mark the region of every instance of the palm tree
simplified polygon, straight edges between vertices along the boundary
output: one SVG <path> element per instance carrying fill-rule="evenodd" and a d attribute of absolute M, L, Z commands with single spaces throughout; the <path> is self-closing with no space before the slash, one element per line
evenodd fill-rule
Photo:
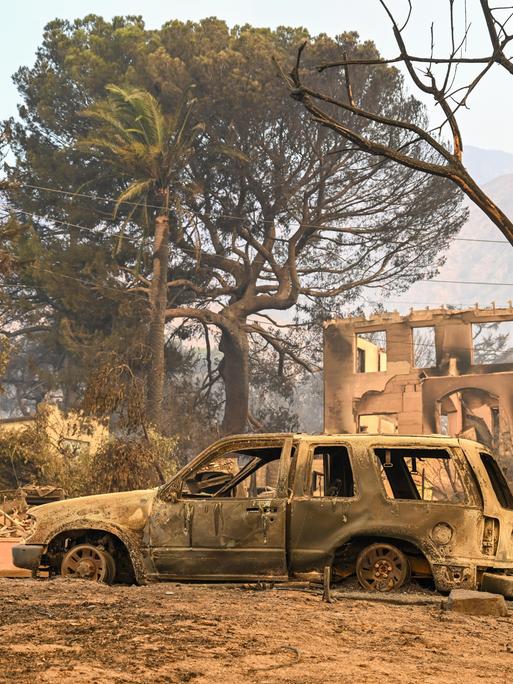
<path fill-rule="evenodd" d="M 160 429 L 162 425 L 162 414 L 165 374 L 165 332 L 169 251 L 169 212 L 177 208 L 185 171 L 192 155 L 194 138 L 202 128 L 201 124 L 191 125 L 192 102 L 185 94 L 181 103 L 172 114 L 164 114 L 157 100 L 149 92 L 139 89 L 125 89 L 115 85 L 108 85 L 108 98 L 82 113 L 97 124 L 95 132 L 79 142 L 78 146 L 107 162 L 127 185 L 116 201 L 115 216 L 123 202 L 131 203 L 130 219 L 139 206 L 148 217 L 148 199 L 158 206 L 154 227 L 152 273 L 149 291 L 150 317 L 148 335 L 148 347 L 151 355 L 147 376 L 148 393 L 147 410 L 149 420 Z"/>

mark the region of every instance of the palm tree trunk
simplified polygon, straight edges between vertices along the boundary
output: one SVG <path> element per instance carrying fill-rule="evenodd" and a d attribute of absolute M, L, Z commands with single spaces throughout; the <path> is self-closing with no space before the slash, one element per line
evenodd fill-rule
<path fill-rule="evenodd" d="M 225 391 L 225 408 L 222 426 L 223 434 L 233 434 L 245 432 L 247 423 L 249 403 L 249 345 L 246 333 L 237 326 L 232 330 L 223 330 L 221 337 L 219 348 L 224 355 L 219 370 L 224 383 Z"/>
<path fill-rule="evenodd" d="M 161 431 L 163 426 L 163 405 L 165 378 L 165 325 L 166 319 L 168 263 L 169 253 L 169 220 L 167 215 L 161 215 L 156 218 L 154 245 L 152 278 L 150 290 L 150 318 L 148 344 L 151 356 L 147 377 L 148 392 L 147 409 L 149 421 Z"/>

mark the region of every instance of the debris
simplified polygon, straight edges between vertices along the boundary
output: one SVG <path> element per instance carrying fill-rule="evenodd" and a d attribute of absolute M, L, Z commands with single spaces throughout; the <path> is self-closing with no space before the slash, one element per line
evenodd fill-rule
<path fill-rule="evenodd" d="M 481 587 L 480 587 L 482 591 L 489 592 L 493 594 L 501 594 L 507 599 L 513 598 L 513 583 L 511 575 L 505 575 L 492 572 L 484 572 L 482 576 Z"/>
<path fill-rule="evenodd" d="M 26 514 L 29 507 L 64 499 L 64 490 L 58 487 L 50 486 L 40 486 L 32 484 L 13 490 L 0 490 L 0 538 L 23 538 L 28 536 L 33 525 L 33 518 Z"/>
<path fill-rule="evenodd" d="M 331 566 L 325 566 L 323 576 L 323 592 L 322 601 L 329 603 L 335 602 L 331 595 L 331 581 L 332 571 Z"/>
<path fill-rule="evenodd" d="M 26 512 L 22 512 L 15 510 L 8 513 L 0 508 L 0 538 L 12 538 L 10 537 L 22 538 L 28 535 L 33 525 L 33 519 L 26 514 Z"/>
<path fill-rule="evenodd" d="M 274 582 L 267 582 L 259 580 L 252 583 L 245 583 L 239 586 L 244 590 L 263 591 L 267 591 L 271 590 L 275 588 Z"/>
<path fill-rule="evenodd" d="M 65 491 L 60 487 L 50 485 L 40 486 L 36 484 L 31 484 L 20 487 L 19 492 L 24 496 L 28 506 L 42 505 L 43 504 L 65 499 Z"/>
<path fill-rule="evenodd" d="M 510 358 L 501 358 L 497 345 L 503 334 L 507 340 L 513 316 L 512 308 L 476 308 L 448 310 L 444 308 L 416 310 L 407 315 L 389 312 L 380 312 L 368 318 L 352 317 L 328 321 L 325 325 L 324 364 L 325 370 L 325 431 L 329 433 L 350 433 L 359 431 L 373 433 L 427 434 L 437 432 L 445 421 L 447 434 L 482 442 L 490 448 L 509 443 L 510 437 L 511 404 L 513 396 L 513 365 Z M 506 447 L 501 447 L 505 458 L 509 452 Z"/>
<path fill-rule="evenodd" d="M 409 593 L 411 594 L 388 592 L 352 591 L 336 589 L 332 589 L 332 594 L 336 601 L 343 599 L 354 601 L 362 601 L 387 604 L 392 605 L 429 605 L 442 606 L 442 599 L 440 595 L 429 595 L 425 593 Z"/>
<path fill-rule="evenodd" d="M 452 590 L 447 600 L 443 605 L 445 610 L 450 610 L 469 615 L 487 615 L 504 617 L 508 615 L 508 611 L 504 596 L 486 592 L 458 589 Z"/>

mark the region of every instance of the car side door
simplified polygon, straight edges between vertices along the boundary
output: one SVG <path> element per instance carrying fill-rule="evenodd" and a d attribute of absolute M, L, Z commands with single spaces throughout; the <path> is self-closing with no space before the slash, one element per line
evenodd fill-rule
<path fill-rule="evenodd" d="M 193 468 L 185 472 L 181 481 L 166 495 L 157 497 L 150 521 L 150 542 L 151 554 L 158 576 L 172 578 L 219 579 L 243 579 L 284 578 L 288 577 L 286 555 L 287 485 L 292 449 L 292 437 L 255 438 L 224 440 L 220 448 L 211 452 Z"/>
<path fill-rule="evenodd" d="M 292 573 L 298 574 L 322 571 L 324 565 L 331 565 L 333 548 L 336 542 L 343 534 L 344 529 L 350 526 L 355 515 L 355 508 L 360 500 L 353 462 L 353 456 L 350 444 L 327 438 L 312 442 L 304 442 L 299 453 L 294 484 L 294 492 L 290 506 L 290 526 L 289 543 L 290 569 Z"/>

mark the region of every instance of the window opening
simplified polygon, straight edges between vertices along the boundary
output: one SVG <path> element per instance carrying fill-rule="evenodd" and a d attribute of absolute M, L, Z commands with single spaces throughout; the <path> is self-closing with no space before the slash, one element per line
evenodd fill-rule
<path fill-rule="evenodd" d="M 482 364 L 509 363 L 513 362 L 513 321 L 501 321 L 503 322 L 480 323 L 472 323 L 473 364 Z"/>
<path fill-rule="evenodd" d="M 357 347 L 357 372 L 360 373 L 365 373 L 365 351 L 362 347 Z"/>
<path fill-rule="evenodd" d="M 387 449 L 382 448 L 374 450 L 380 463 L 381 476 L 388 498 L 418 500 L 433 502 L 460 503 L 466 501 L 465 490 L 455 461 L 447 451 L 436 449 Z"/>
<path fill-rule="evenodd" d="M 313 452 L 310 491 L 310 494 L 315 497 L 354 497 L 354 483 L 351 465 L 347 448 L 339 445 L 316 446 Z"/>
<path fill-rule="evenodd" d="M 379 434 L 394 434 L 398 432 L 398 418 L 397 414 L 363 414 L 358 417 L 358 425 L 360 433 Z"/>
<path fill-rule="evenodd" d="M 271 498 L 277 496 L 280 457 L 282 452 L 282 446 L 276 446 L 252 448 L 242 448 L 236 451 L 218 452 L 210 462 L 201 466 L 196 472 L 190 473 L 184 484 L 182 492 L 184 498 L 203 497 Z"/>
<path fill-rule="evenodd" d="M 414 366 L 417 368 L 428 368 L 436 366 L 435 328 L 429 326 L 425 327 L 412 327 L 413 339 L 413 348 Z"/>
<path fill-rule="evenodd" d="M 445 435 L 449 435 L 449 418 L 447 414 L 442 413 L 440 416 L 440 434 Z"/>
<path fill-rule="evenodd" d="M 509 510 L 513 510 L 513 495 L 503 473 L 495 459 L 489 453 L 481 452 L 480 456 L 487 473 L 493 489 L 500 505 L 504 508 Z"/>
<path fill-rule="evenodd" d="M 356 333 L 356 370 L 358 373 L 379 372 L 383 372 L 387 370 L 387 342 L 386 331 L 376 331 L 365 333 Z"/>

